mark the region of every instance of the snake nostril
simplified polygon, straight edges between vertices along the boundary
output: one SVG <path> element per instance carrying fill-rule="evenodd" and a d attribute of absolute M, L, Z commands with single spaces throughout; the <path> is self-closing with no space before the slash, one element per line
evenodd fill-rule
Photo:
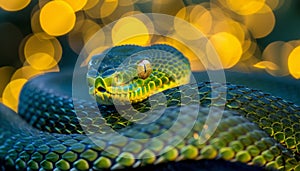
<path fill-rule="evenodd" d="M 102 87 L 98 87 L 97 90 L 100 92 L 106 92 L 106 89 Z"/>

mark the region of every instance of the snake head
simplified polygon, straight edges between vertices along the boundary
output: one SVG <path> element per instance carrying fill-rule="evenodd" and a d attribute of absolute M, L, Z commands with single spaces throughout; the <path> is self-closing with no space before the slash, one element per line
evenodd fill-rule
<path fill-rule="evenodd" d="M 146 99 L 150 96 L 154 94 L 189 82 L 190 74 L 190 68 L 187 59 L 177 50 L 167 45 L 155 45 L 153 46 L 143 47 L 137 46 L 139 50 L 125 55 L 115 52 L 113 48 L 107 55 L 110 59 L 102 59 L 102 66 L 104 67 L 92 68 L 89 72 L 88 77 L 87 77 L 90 89 L 90 93 L 96 100 L 100 104 L 110 105 L 114 104 L 127 104 L 140 102 Z M 130 48 L 132 51 L 132 45 L 127 45 L 115 48 L 124 52 L 126 48 Z M 91 60 L 100 60 L 96 57 Z M 98 63 L 93 61 L 89 63 Z M 108 69 L 102 69 L 106 67 Z"/>

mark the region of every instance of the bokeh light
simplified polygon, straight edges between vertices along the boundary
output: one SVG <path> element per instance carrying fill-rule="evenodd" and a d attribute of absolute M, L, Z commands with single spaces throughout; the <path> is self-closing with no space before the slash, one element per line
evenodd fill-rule
<path fill-rule="evenodd" d="M 60 36 L 65 34 L 72 30 L 75 24 L 76 18 L 75 12 L 74 11 L 72 7 L 67 3 L 63 1 L 59 0 L 57 1 L 52 1 L 43 6 L 40 13 L 40 20 L 41 26 L 46 33 L 53 36 Z"/>
<path fill-rule="evenodd" d="M 126 17 L 117 21 L 117 22 L 112 29 L 112 40 L 114 44 L 114 45 L 131 44 L 146 45 L 150 42 L 150 37 L 149 32 L 147 27 L 143 22 L 138 19 L 134 17 Z"/>
<path fill-rule="evenodd" d="M 263 61 L 256 63 L 254 66 L 254 67 L 262 69 L 265 69 L 270 72 L 274 71 L 278 71 L 280 69 L 279 66 L 274 63 L 270 61 Z"/>
<path fill-rule="evenodd" d="M 61 46 L 59 42 L 56 38 L 48 39 L 44 39 L 35 34 L 28 38 L 28 39 L 25 44 L 24 49 L 24 54 L 27 62 L 34 68 L 38 70 L 46 70 L 54 67 L 60 61 L 62 54 L 62 50 Z"/>
<path fill-rule="evenodd" d="M 208 34 L 211 28 L 212 22 L 212 17 L 210 13 L 206 8 L 201 5 L 194 5 L 196 6 L 192 6 L 184 7 L 177 12 L 176 17 L 180 18 L 191 23 L 196 28 L 201 32 L 206 35 Z M 195 39 L 199 38 L 194 34 L 197 34 L 197 32 L 188 33 L 184 32 L 184 29 L 185 26 L 175 22 L 174 24 L 174 28 L 178 33 L 180 35 L 183 37 L 185 37 L 188 39 Z M 186 34 L 184 36 L 183 32 L 184 33 Z M 179 20 L 174 20 L 177 21 Z"/>
<path fill-rule="evenodd" d="M 85 10 L 87 10 L 95 6 L 99 1 L 100 0 L 88 0 L 84 7 L 82 8 Z"/>
<path fill-rule="evenodd" d="M 224 0 L 230 9 L 238 14 L 243 15 L 250 15 L 255 13 L 261 9 L 265 4 L 265 0 Z"/>
<path fill-rule="evenodd" d="M 21 90 L 23 86 L 27 81 L 26 79 L 17 79 L 8 83 L 8 85 L 6 86 L 2 95 L 2 100 L 3 104 L 7 105 L 9 107 L 15 111 L 17 111 L 18 105 L 18 101 Z"/>
<path fill-rule="evenodd" d="M 100 11 L 100 18 L 104 18 L 108 16 L 114 12 L 118 5 L 118 0 L 105 0 L 101 6 Z"/>
<path fill-rule="evenodd" d="M 217 52 L 220 58 L 222 64 L 224 68 L 230 68 L 236 64 L 240 59 L 242 54 L 242 47 L 240 42 L 236 37 L 229 33 L 225 32 L 220 32 L 210 37 L 210 41 L 212 42 L 213 46 Z M 218 63 L 215 61 L 210 61 L 211 64 Z M 222 68 L 217 68 L 220 69 Z"/>
<path fill-rule="evenodd" d="M 62 0 L 68 3 L 73 9 L 75 12 L 81 10 L 86 4 L 88 0 L 75 0 L 77 1 L 73 0 Z"/>
<path fill-rule="evenodd" d="M 293 50 L 293 46 L 285 42 L 281 41 L 277 41 L 270 43 L 264 50 L 262 56 L 262 57 L 265 62 L 264 64 L 266 65 L 265 68 L 267 72 L 275 76 L 284 76 L 289 74 L 288 65 L 288 57 L 292 50 Z"/>
<path fill-rule="evenodd" d="M 0 0 L 0 7 L 5 10 L 8 11 L 17 11 L 21 10 L 27 6 L 31 1 L 32 0 Z"/>
<path fill-rule="evenodd" d="M 295 48 L 291 53 L 288 58 L 288 67 L 291 74 L 294 78 L 299 79 L 300 79 L 300 46 L 299 46 Z"/>
<path fill-rule="evenodd" d="M 29 65 L 30 66 L 24 66 L 15 71 L 11 77 L 11 80 L 22 79 L 22 78 L 27 80 L 31 79 L 31 78 L 44 73 L 44 71 L 34 69 L 34 68 Z"/>
<path fill-rule="evenodd" d="M 176 15 L 177 12 L 184 7 L 184 5 L 183 1 L 179 0 L 153 0 L 152 3 L 152 12 L 155 13 L 159 13 L 171 15 L 173 16 Z"/>
<path fill-rule="evenodd" d="M 244 16 L 244 23 L 246 26 L 251 32 L 255 39 L 256 38 L 261 38 L 267 36 L 273 29 L 275 25 L 275 18 L 274 14 L 272 10 L 269 6 L 265 5 L 260 9 L 260 10 L 253 14 Z"/>

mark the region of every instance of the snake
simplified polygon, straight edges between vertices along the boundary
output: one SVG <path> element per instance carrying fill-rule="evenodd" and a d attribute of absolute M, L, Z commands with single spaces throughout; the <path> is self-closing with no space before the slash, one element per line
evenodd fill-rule
<path fill-rule="evenodd" d="M 88 99 L 71 98 L 75 90 L 72 84 L 74 71 L 67 70 L 63 72 L 49 73 L 33 78 L 24 85 L 19 100 L 18 114 L 1 104 L 0 109 L 0 162 L 2 170 L 124 170 L 128 169 L 143 170 L 147 169 L 176 170 L 192 169 L 199 170 L 300 170 L 300 107 L 291 101 L 298 99 L 291 98 L 286 100 L 261 90 L 233 83 L 221 83 L 213 81 L 205 81 L 206 74 L 199 74 L 200 81 L 190 82 L 192 74 L 188 59 L 177 49 L 169 45 L 157 44 L 149 46 L 125 45 L 113 47 L 100 54 L 94 56 L 89 63 L 85 84 L 75 86 L 80 88 L 77 93 L 87 94 Z M 241 80 L 250 85 L 255 84 L 248 79 L 247 74 L 238 74 L 237 83 Z M 266 80 L 269 84 L 262 82 L 263 78 L 256 84 L 265 84 L 267 88 L 276 87 L 276 83 Z M 297 84 L 291 87 L 284 87 L 286 91 L 290 89 L 294 92 Z M 212 125 L 216 125 L 216 129 L 210 129 Z M 276 93 L 285 94 L 284 90 Z M 207 125 L 209 118 L 212 122 Z M 260 76 L 254 74 L 255 79 Z M 237 79 L 228 79 L 233 82 Z"/>

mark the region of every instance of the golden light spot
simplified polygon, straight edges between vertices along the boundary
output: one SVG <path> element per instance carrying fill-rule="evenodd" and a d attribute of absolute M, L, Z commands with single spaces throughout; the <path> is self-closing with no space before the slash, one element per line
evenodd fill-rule
<path fill-rule="evenodd" d="M 0 67 L 0 76 L 1 80 L 0 85 L 0 97 L 2 97 L 3 92 L 6 86 L 9 82 L 11 77 L 14 72 L 15 68 L 10 66 L 3 66 L 5 67 Z"/>
<path fill-rule="evenodd" d="M 32 36 L 28 38 L 25 44 L 24 49 L 24 53 L 26 61 L 33 67 L 38 70 L 46 70 L 54 67 L 60 61 L 62 54 L 62 48 L 59 42 L 56 38 L 48 39 L 43 39 L 37 35 L 32 35 Z"/>
<path fill-rule="evenodd" d="M 288 65 L 289 71 L 292 76 L 297 79 L 300 79 L 300 66 L 299 68 L 300 64 L 300 46 L 299 46 L 295 48 L 291 53 L 288 58 Z"/>
<path fill-rule="evenodd" d="M 13 74 L 13 77 L 12 75 L 11 80 L 21 79 L 21 78 L 29 80 L 30 79 L 33 77 L 44 73 L 43 71 L 37 70 L 30 66 L 24 66 L 20 68 Z"/>
<path fill-rule="evenodd" d="M 133 4 L 139 0 L 119 0 L 119 4 L 120 6 L 124 6 L 135 5 Z M 108 1 L 117 1 L 115 0 L 105 0 Z"/>
<path fill-rule="evenodd" d="M 12 81 L 5 87 L 2 98 L 3 103 L 13 110 L 17 112 L 19 97 L 21 90 L 23 86 L 27 81 L 26 79 L 17 79 Z"/>
<path fill-rule="evenodd" d="M 102 5 L 101 4 L 100 13 L 100 18 L 103 18 L 108 16 L 112 14 L 116 9 L 118 5 L 118 0 L 113 0 L 107 1 L 108 0 L 104 1 Z"/>
<path fill-rule="evenodd" d="M 73 9 L 75 12 L 81 10 L 86 4 L 88 0 L 61 0 L 67 2 Z"/>
<path fill-rule="evenodd" d="M 277 41 L 270 43 L 264 50 L 262 54 L 262 59 L 265 61 L 269 61 L 273 63 L 277 66 L 277 69 L 274 69 L 274 67 L 266 67 L 266 71 L 272 75 L 277 76 L 284 76 L 289 74 L 288 65 L 288 57 L 291 52 L 292 52 L 293 48 L 293 46 L 285 42 L 281 41 Z"/>
<path fill-rule="evenodd" d="M 60 36 L 65 34 L 72 30 L 75 24 L 76 18 L 75 12 L 69 4 L 63 1 L 51 1 L 44 5 L 40 13 L 40 21 L 42 29 L 48 34 L 54 36 Z"/>
<path fill-rule="evenodd" d="M 187 40 L 196 40 L 204 36 L 203 35 L 200 31 L 201 30 L 196 29 L 196 27 L 193 27 L 188 24 L 182 20 L 180 20 L 176 19 L 174 22 L 174 26 L 176 33 L 182 37 L 183 38 Z"/>
<path fill-rule="evenodd" d="M 83 10 L 87 10 L 94 7 L 97 3 L 98 5 L 99 0 L 88 0 L 84 7 L 83 6 Z"/>
<path fill-rule="evenodd" d="M 212 21 L 212 17 L 209 11 L 201 5 L 197 5 L 195 6 L 188 6 L 181 9 L 177 12 L 176 17 L 178 17 L 174 19 L 174 27 L 177 33 L 183 37 L 184 38 L 190 40 L 197 39 L 199 38 L 199 32 L 201 32 L 200 34 L 208 34 L 211 28 Z M 191 29 L 191 26 L 187 26 L 189 25 L 183 23 L 180 19 L 182 19 L 192 24 L 198 30 L 194 29 L 196 30 Z M 188 32 L 186 29 L 187 27 L 189 30 Z"/>
<path fill-rule="evenodd" d="M 235 21 L 229 18 L 224 18 L 222 21 L 216 22 L 214 26 L 213 27 L 213 32 L 215 33 L 222 32 L 226 32 L 231 34 L 235 36 L 239 40 L 241 44 L 243 44 L 245 37 L 245 30 L 242 28 L 241 23 Z"/>
<path fill-rule="evenodd" d="M 211 29 L 213 21 L 211 13 L 207 9 L 200 5 L 196 5 L 192 10 L 190 14 L 190 20 L 191 24 L 192 24 L 196 27 L 204 34 L 208 34 Z"/>
<path fill-rule="evenodd" d="M 45 33 L 40 24 L 40 20 L 39 18 L 40 14 L 40 10 L 36 10 L 38 11 L 34 12 L 31 18 L 31 28 L 33 33 L 35 33 L 35 35 L 43 39 L 50 39 L 54 37 L 52 36 L 51 36 L 46 33 Z"/>
<path fill-rule="evenodd" d="M 238 14 L 243 15 L 248 15 L 253 14 L 260 10 L 264 5 L 265 4 L 265 0 L 226 0 L 226 4 L 228 5 L 229 9 L 230 9 Z"/>
<path fill-rule="evenodd" d="M 101 19 L 105 18 L 109 16 L 113 13 L 116 12 L 118 5 L 119 0 L 112 0 L 108 1 L 104 0 L 106 1 L 100 1 L 96 3 L 93 7 L 86 10 L 85 11 L 88 16 L 95 19 L 101 18 Z M 117 13 L 122 11 L 118 10 Z"/>
<path fill-rule="evenodd" d="M 182 0 L 153 0 L 152 3 L 152 12 L 155 13 L 161 13 L 175 16 L 177 12 L 185 6 Z"/>
<path fill-rule="evenodd" d="M 219 32 L 219 33 L 212 35 L 209 40 L 210 40 L 219 57 L 222 64 L 223 68 L 230 68 L 236 64 L 240 59 L 243 51 L 242 52 L 242 47 L 240 41 L 233 35 L 226 32 Z M 217 61 L 213 61 L 216 59 L 209 58 L 210 55 L 214 55 L 214 50 L 209 48 L 207 50 L 208 55 L 208 59 L 210 63 L 210 65 L 216 66 L 219 62 Z M 217 67 L 216 69 L 222 69 Z"/>
<path fill-rule="evenodd" d="M 52 68 L 57 65 L 57 62 L 53 57 L 46 53 L 44 53 L 40 52 L 42 53 L 38 53 L 32 54 L 33 55 L 27 57 L 27 61 L 34 69 L 41 70 L 47 70 Z"/>
<path fill-rule="evenodd" d="M 122 15 L 123 16 L 126 13 L 132 11 L 136 10 L 135 9 L 134 5 L 122 6 L 118 5 L 116 9 L 108 16 L 104 18 L 101 18 L 101 19 L 104 24 L 109 24 L 120 19 Z"/>
<path fill-rule="evenodd" d="M 263 61 L 259 62 L 254 65 L 253 66 L 257 68 L 264 69 L 266 69 L 274 71 L 279 70 L 278 64 L 277 66 L 275 63 L 274 63 L 270 61 Z"/>
<path fill-rule="evenodd" d="M 150 37 L 149 32 L 145 24 L 140 20 L 134 17 L 126 17 L 119 20 L 118 20 L 116 24 L 113 26 L 112 31 L 112 40 L 114 45 L 129 44 L 147 45 L 149 43 Z"/>
<path fill-rule="evenodd" d="M 103 3 L 103 1 L 97 1 L 97 3 L 93 5 L 93 7 L 86 9 L 85 8 L 85 13 L 86 13 L 88 17 L 95 19 L 101 18 L 100 17 L 100 10 L 101 6 Z"/>
<path fill-rule="evenodd" d="M 251 32 L 255 39 L 256 38 L 261 38 L 267 36 L 273 29 L 275 25 L 275 17 L 273 12 L 270 7 L 269 7 L 266 5 L 264 5 L 261 9 L 254 14 L 244 16 L 244 21 L 243 21 L 245 25 Z"/>
<path fill-rule="evenodd" d="M 8 11 L 18 11 L 23 9 L 32 1 L 28 0 L 0 0 L 0 7 L 5 10 Z"/>
<path fill-rule="evenodd" d="M 133 16 L 131 15 L 144 14 L 140 11 L 134 10 L 135 11 L 130 11 L 123 14 L 121 18 L 126 17 Z"/>
<path fill-rule="evenodd" d="M 54 55 L 54 47 L 52 43 L 49 39 L 42 39 L 36 35 L 35 34 L 31 36 L 27 39 L 27 40 L 24 47 L 24 51 L 25 57 L 27 57 L 33 55 L 34 53 L 43 52 Z"/>

